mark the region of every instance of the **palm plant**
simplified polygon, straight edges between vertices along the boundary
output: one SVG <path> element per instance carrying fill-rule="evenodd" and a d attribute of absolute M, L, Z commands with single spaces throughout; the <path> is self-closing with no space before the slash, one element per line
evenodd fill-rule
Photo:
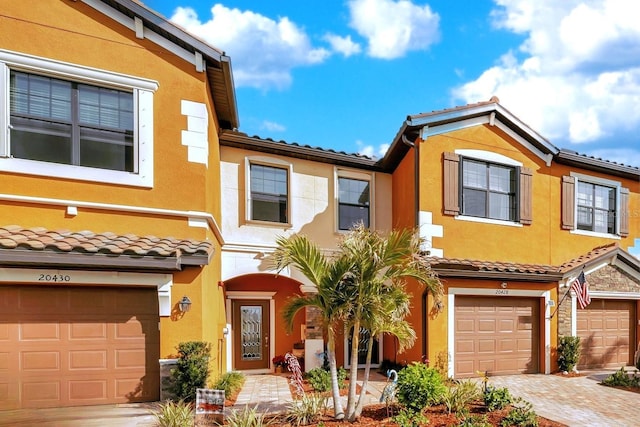
<path fill-rule="evenodd" d="M 412 345 L 415 340 L 415 333 L 409 324 L 402 321 L 409 312 L 409 298 L 405 291 L 405 282 L 411 279 L 424 286 L 436 297 L 436 301 L 440 300 L 442 293 L 441 283 L 419 256 L 421 240 L 409 229 L 393 231 L 385 237 L 374 231 L 370 230 L 361 223 L 355 225 L 340 244 L 341 252 L 353 265 L 349 283 L 353 289 L 348 293 L 354 296 L 347 323 L 352 326 L 351 355 L 351 377 L 347 403 L 347 419 L 353 421 L 360 415 L 363 404 L 362 395 L 356 405 L 356 383 L 358 364 L 359 332 L 361 327 L 368 329 L 371 334 L 385 332 L 398 336 L 400 344 L 404 347 Z M 365 368 L 363 390 L 366 390 L 370 369 L 372 344 L 369 343 Z"/>
<path fill-rule="evenodd" d="M 344 257 L 327 257 L 322 254 L 319 248 L 306 237 L 301 235 L 295 235 L 288 238 L 281 237 L 276 240 L 277 248 L 273 255 L 274 266 L 278 272 L 290 266 L 297 267 L 310 282 L 316 286 L 317 293 L 300 296 L 294 296 L 289 299 L 283 309 L 283 316 L 288 329 L 292 330 L 295 315 L 301 310 L 307 307 L 317 307 L 322 314 L 323 326 L 327 332 L 327 353 L 330 371 L 334 414 L 335 419 L 345 418 L 338 383 L 336 356 L 336 329 L 339 324 L 346 319 L 352 299 L 346 292 L 345 280 L 351 273 L 352 265 L 350 261 Z"/>

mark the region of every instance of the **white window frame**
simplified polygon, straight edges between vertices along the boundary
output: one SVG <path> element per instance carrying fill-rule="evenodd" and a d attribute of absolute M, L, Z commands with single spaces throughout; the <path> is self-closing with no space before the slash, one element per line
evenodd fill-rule
<path fill-rule="evenodd" d="M 293 167 L 291 163 L 280 159 L 260 156 L 249 156 L 245 158 L 245 191 L 246 195 L 245 200 L 245 220 L 247 223 L 291 228 L 293 220 L 292 218 L 293 212 L 292 199 L 292 187 Z M 252 164 L 265 166 L 275 168 L 287 170 L 287 220 L 285 223 L 259 220 L 252 219 L 251 176 L 250 167 Z"/>
<path fill-rule="evenodd" d="M 369 229 L 375 229 L 375 174 L 335 167 L 334 170 L 334 183 L 335 227 L 334 226 L 336 233 L 345 233 L 349 230 L 341 230 L 339 227 L 340 222 L 339 211 L 339 178 L 345 178 L 370 182 L 369 183 L 369 193 L 370 198 L 369 203 Z"/>
<path fill-rule="evenodd" d="M 570 232 L 574 234 L 596 237 L 602 237 L 612 239 L 620 239 L 620 224 L 621 194 L 622 182 L 591 176 L 575 172 L 571 172 L 570 175 L 575 179 L 574 210 L 574 215 L 575 221 L 574 228 Z M 615 232 L 612 234 L 578 229 L 578 205 L 577 201 L 578 195 L 578 183 L 581 182 L 615 188 L 616 202 L 615 211 L 616 215 L 615 222 Z"/>
<path fill-rule="evenodd" d="M 0 49 L 0 130 L 0 171 L 32 175 L 151 188 L 153 187 L 154 146 L 153 121 L 154 112 L 153 105 L 154 92 L 159 88 L 156 81 L 83 66 Z M 134 104 L 134 168 L 136 172 L 119 171 L 81 166 L 14 158 L 10 154 L 10 70 L 20 71 L 127 91 L 132 92 Z"/>

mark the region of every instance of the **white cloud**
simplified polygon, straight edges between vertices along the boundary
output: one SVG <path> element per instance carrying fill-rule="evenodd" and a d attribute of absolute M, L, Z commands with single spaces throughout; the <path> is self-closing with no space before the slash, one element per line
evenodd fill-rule
<path fill-rule="evenodd" d="M 492 14 L 495 27 L 527 35 L 518 52 L 506 52 L 493 67 L 486 70 L 476 79 L 453 90 L 454 97 L 470 103 L 488 99 L 494 95 L 498 96 L 502 104 L 533 128 L 552 141 L 565 140 L 571 143 L 584 143 L 611 136 L 620 129 L 627 130 L 640 125 L 640 29 L 636 22 L 640 12 L 640 3 L 621 0 L 495 0 L 498 7 Z"/>
<path fill-rule="evenodd" d="M 260 129 L 265 129 L 263 130 L 278 132 L 282 132 L 286 130 L 286 128 L 284 125 L 274 122 L 266 120 L 264 120 L 260 126 Z"/>
<path fill-rule="evenodd" d="M 425 50 L 431 45 L 439 40 L 439 15 L 432 12 L 428 5 L 420 6 L 406 0 L 350 0 L 348 4 L 351 15 L 350 26 L 368 40 L 367 54 L 373 57 L 385 59 L 392 59 L 404 56 L 408 51 Z"/>
<path fill-rule="evenodd" d="M 302 29 L 285 17 L 274 20 L 254 12 L 228 8 L 220 4 L 216 4 L 211 8 L 212 18 L 202 22 L 193 8 L 183 7 L 177 8 L 170 20 L 214 46 L 231 54 L 233 63 L 235 86 L 249 86 L 259 88 L 275 87 L 280 88 L 287 87 L 291 82 L 291 68 L 321 63 L 332 54 L 325 48 L 313 47 L 306 33 Z"/>
<path fill-rule="evenodd" d="M 386 153 L 389 147 L 389 143 L 382 144 L 376 148 L 375 146 L 371 145 L 367 145 L 363 142 L 361 140 L 357 140 L 356 143 L 357 149 L 357 153 L 361 155 L 367 156 L 373 158 L 382 158 Z"/>
<path fill-rule="evenodd" d="M 348 57 L 361 52 L 361 46 L 351 40 L 351 36 L 342 37 L 329 33 L 322 38 L 327 41 L 331 45 L 333 50 L 337 52 L 342 54 L 343 56 Z"/>

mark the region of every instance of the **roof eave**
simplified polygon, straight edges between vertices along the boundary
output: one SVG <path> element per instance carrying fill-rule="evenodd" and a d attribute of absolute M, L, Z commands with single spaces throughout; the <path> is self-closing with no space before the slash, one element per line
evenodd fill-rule
<path fill-rule="evenodd" d="M 243 133 L 228 131 L 223 131 L 220 135 L 220 145 L 224 146 L 244 149 L 278 155 L 284 155 L 295 158 L 347 167 L 350 167 L 373 171 L 382 171 L 380 166 L 376 160 L 364 157 L 359 157 L 352 154 L 343 153 L 304 146 L 296 145 L 288 143 L 262 139 L 255 137 L 250 137 Z"/>
<path fill-rule="evenodd" d="M 555 155 L 555 162 L 569 166 L 573 166 L 588 170 L 636 180 L 640 179 L 640 168 L 620 164 L 582 155 L 570 150 L 562 149 Z"/>
<path fill-rule="evenodd" d="M 486 280 L 504 280 L 530 282 L 557 282 L 562 279 L 563 275 L 562 273 L 549 272 L 543 273 L 517 272 L 495 271 L 472 270 L 466 269 L 456 269 L 432 267 L 432 271 L 436 273 L 438 277 L 461 278 L 479 279 Z"/>

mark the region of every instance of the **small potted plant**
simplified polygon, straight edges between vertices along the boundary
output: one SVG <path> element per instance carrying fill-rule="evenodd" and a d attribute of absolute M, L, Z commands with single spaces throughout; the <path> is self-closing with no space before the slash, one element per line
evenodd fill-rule
<path fill-rule="evenodd" d="M 281 373 L 287 365 L 287 363 L 284 355 L 277 355 L 279 356 L 275 356 L 272 360 L 276 373 Z"/>

